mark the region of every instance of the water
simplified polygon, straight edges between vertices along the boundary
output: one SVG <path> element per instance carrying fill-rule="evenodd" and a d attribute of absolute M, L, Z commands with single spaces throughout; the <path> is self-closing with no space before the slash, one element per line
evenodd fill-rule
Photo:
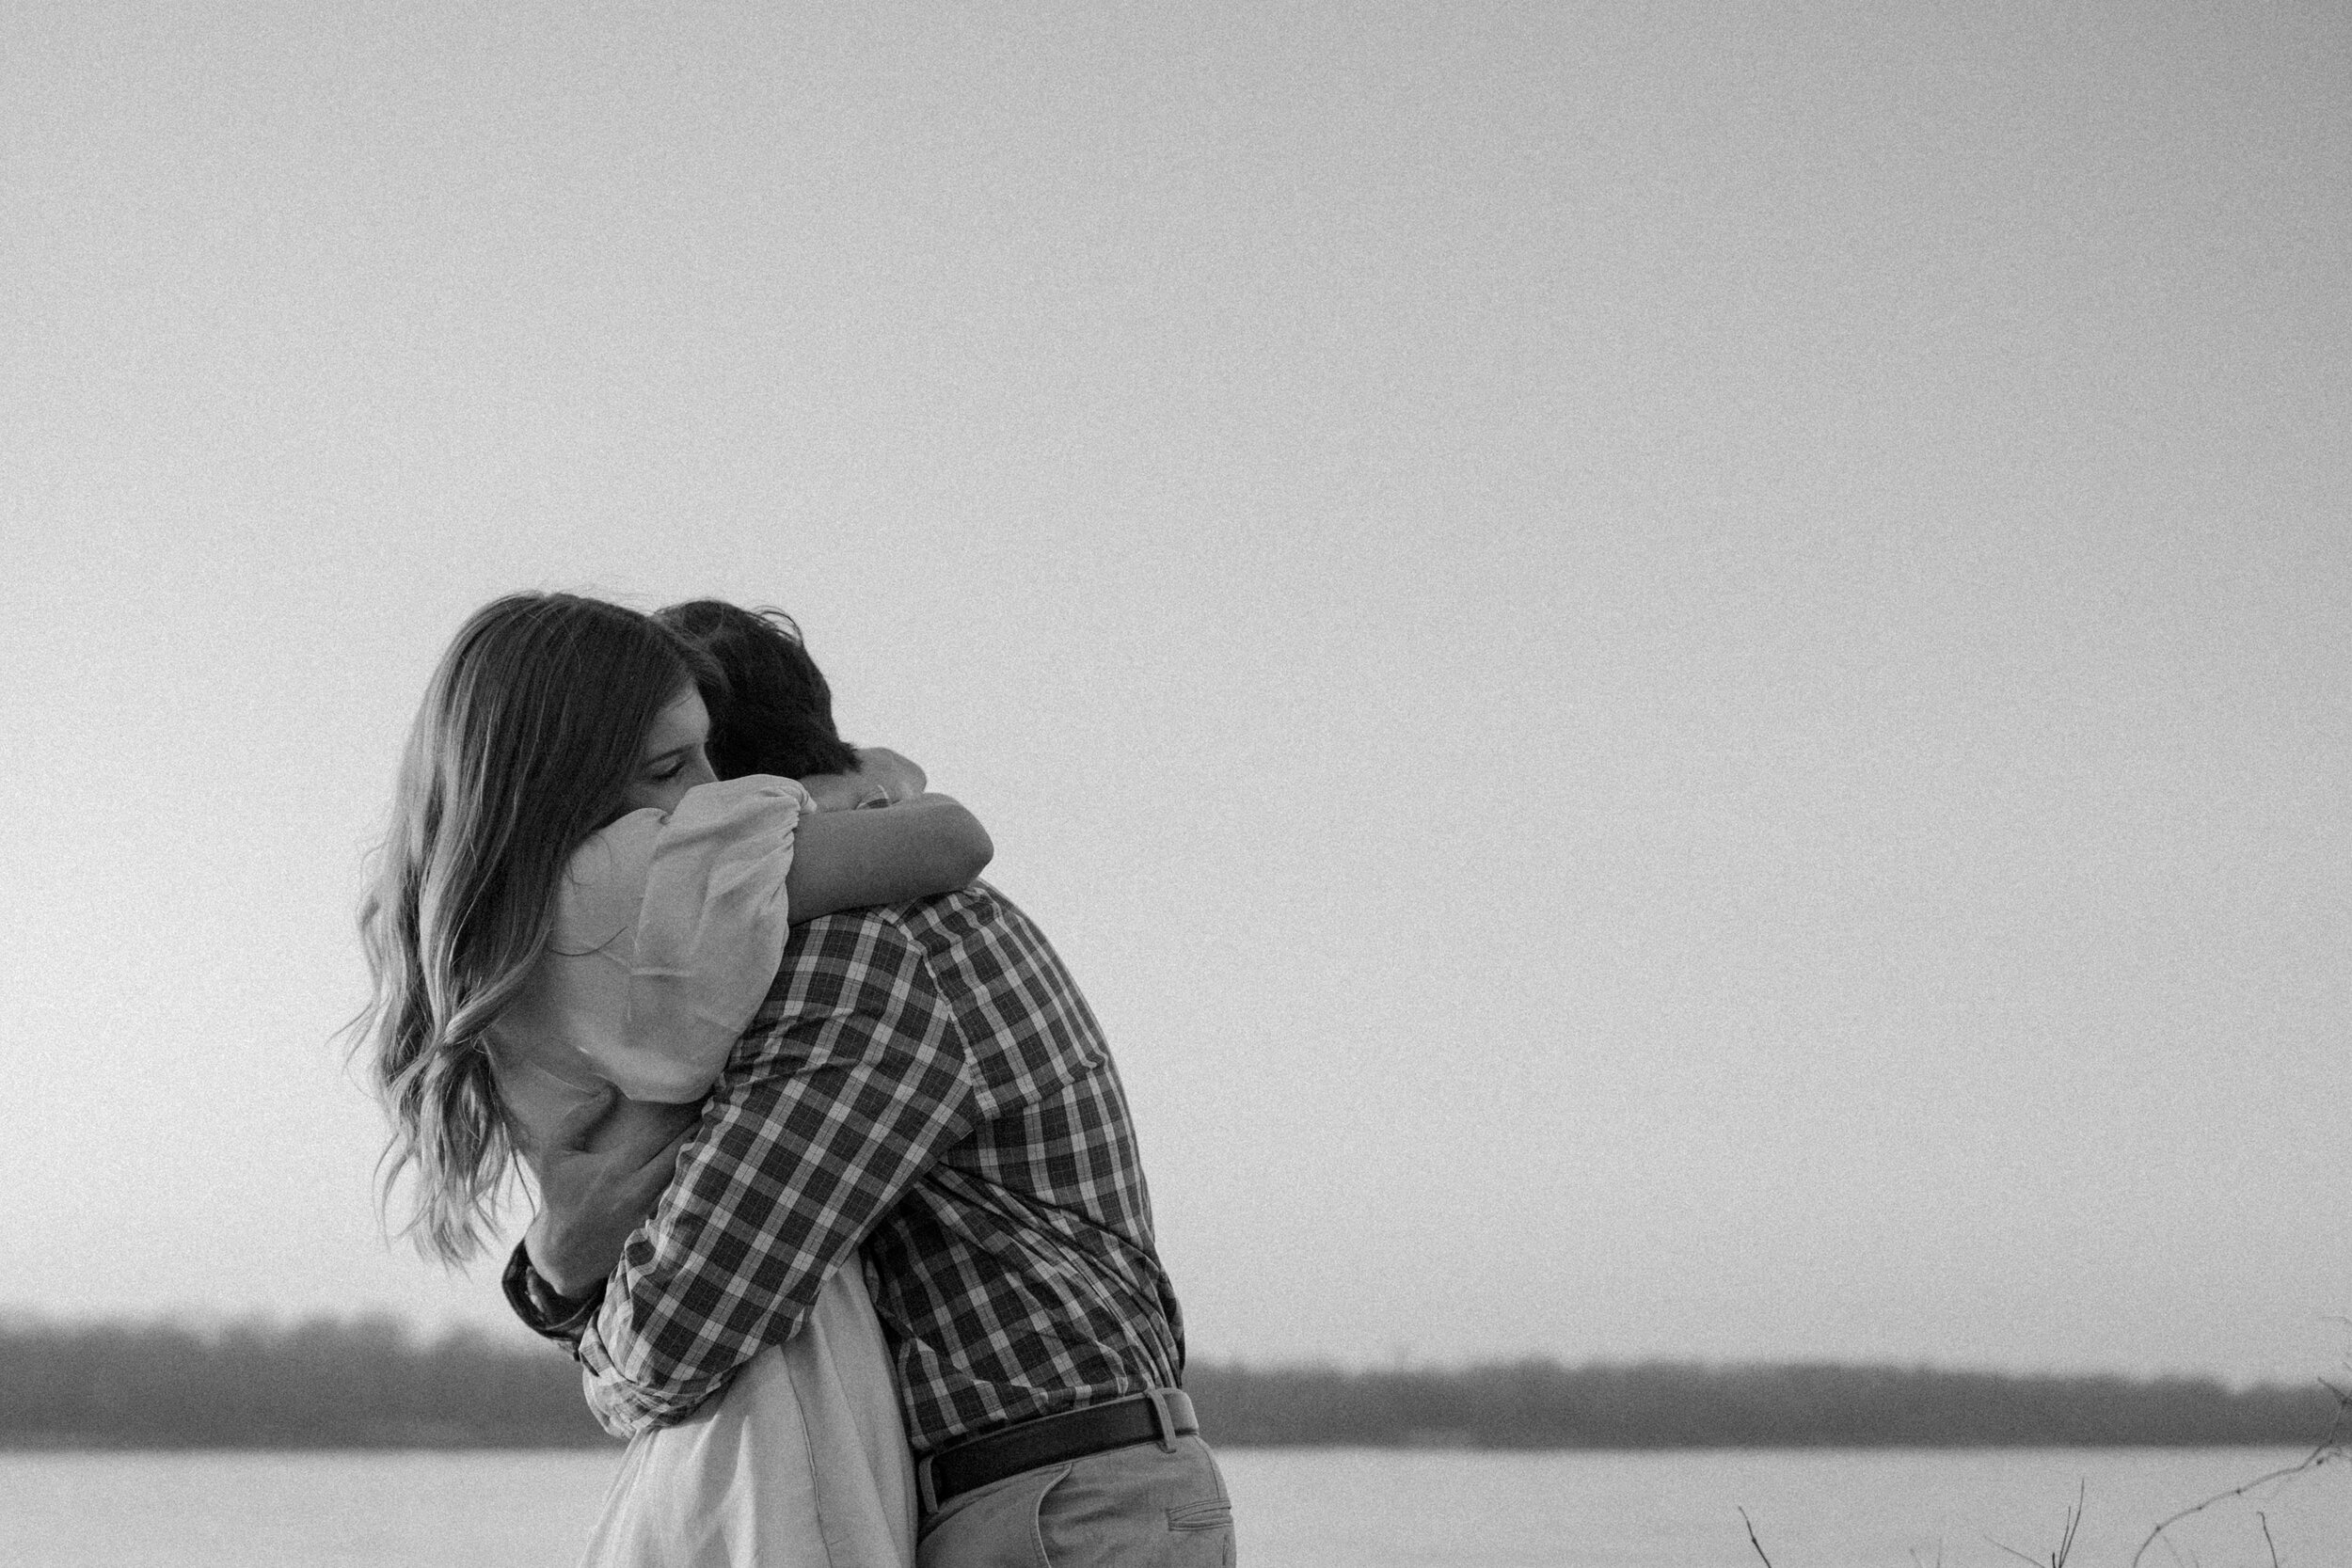
<path fill-rule="evenodd" d="M 2182 1508 L 2305 1457 L 2299 1450 L 2226 1449 L 2177 1450 L 1767 1451 L 1508 1454 L 1375 1450 L 1229 1450 L 1220 1456 L 1236 1506 L 1245 1568 L 1757 1568 L 1738 1509 L 1745 1507 L 1774 1568 L 1979 1568 L 2016 1562 L 1996 1542 L 2046 1565 L 2080 1486 L 2087 1505 L 2071 1568 L 2124 1568 L 2153 1525 Z M 0 1453 L 0 1564 L 30 1568 L 570 1568 L 618 1461 L 612 1450 L 554 1452 L 185 1454 Z M 2143 1568 L 2269 1568 L 2265 1518 L 2281 1568 L 2340 1568 L 2352 1563 L 2352 1465 L 2336 1465 L 2260 1489 L 2185 1523 L 2146 1555 Z"/>

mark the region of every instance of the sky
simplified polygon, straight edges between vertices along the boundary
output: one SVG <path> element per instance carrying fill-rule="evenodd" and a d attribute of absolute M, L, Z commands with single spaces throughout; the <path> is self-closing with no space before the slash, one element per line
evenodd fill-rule
<path fill-rule="evenodd" d="M 1164 5 L 24 4 L 0 15 L 0 1234 L 17 1259 L 0 1308 L 66 1319 L 390 1313 L 505 1333 L 493 1264 L 448 1275 L 382 1237 L 370 1192 L 384 1127 L 335 1037 L 366 988 L 351 918 L 404 733 L 440 648 L 472 608 L 517 587 L 780 605 L 801 619 L 852 738 L 905 751 L 992 829 L 994 880 L 1049 930 L 1105 1024 L 1127 1085 L 1196 1356 L 1367 1366 L 1518 1358 L 1823 1359 L 2308 1380 L 2352 1356 L 2352 1164 L 2340 1120 L 2351 937 L 2352 12 L 2296 4 Z"/>

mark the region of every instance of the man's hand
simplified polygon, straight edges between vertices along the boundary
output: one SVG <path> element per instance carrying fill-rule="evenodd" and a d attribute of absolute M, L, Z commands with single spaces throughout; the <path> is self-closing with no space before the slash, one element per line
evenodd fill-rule
<path fill-rule="evenodd" d="M 700 1119 L 699 1103 L 665 1104 L 627 1101 L 609 1085 L 606 1094 L 566 1115 L 548 1142 L 524 1153 L 539 1190 L 541 1208 L 526 1233 L 525 1244 L 533 1272 L 558 1295 L 575 1300 L 588 1296 L 619 1260 L 628 1236 L 655 1207 L 674 1170 L 677 1154 Z"/>
<path fill-rule="evenodd" d="M 860 766 L 856 772 L 816 775 L 801 780 L 821 812 L 889 805 L 925 794 L 928 782 L 924 769 L 911 760 L 885 748 L 862 748 L 857 751 Z"/>

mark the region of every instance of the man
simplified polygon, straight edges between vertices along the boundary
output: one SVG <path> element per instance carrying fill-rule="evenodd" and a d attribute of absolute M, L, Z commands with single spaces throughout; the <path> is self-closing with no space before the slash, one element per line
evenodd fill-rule
<path fill-rule="evenodd" d="M 589 1371 L 589 1399 L 609 1430 L 628 1434 L 688 1416 L 764 1344 L 785 1341 L 804 1323 L 827 1277 L 865 1251 L 916 1463 L 924 1568 L 1031 1559 L 1041 1539 L 1056 1563 L 1231 1563 L 1231 1505 L 1180 1385 L 1184 1354 L 1179 1309 L 1153 1246 L 1149 1203 L 1122 1091 L 1097 1022 L 1042 935 L 1003 896 L 978 882 L 956 895 L 825 917 L 795 927 L 766 1005 L 736 1049 L 662 1200 L 663 1224 L 632 1230 L 667 1170 L 667 1148 L 557 1150 L 538 1163 L 544 1209 L 507 1269 L 507 1295 L 525 1323 L 571 1348 Z M 794 634 L 737 608 L 703 600 L 662 612 L 661 619 L 714 657 L 728 679 L 709 689 L 711 762 L 719 774 L 856 772 L 860 759 L 834 733 L 826 684 Z"/>

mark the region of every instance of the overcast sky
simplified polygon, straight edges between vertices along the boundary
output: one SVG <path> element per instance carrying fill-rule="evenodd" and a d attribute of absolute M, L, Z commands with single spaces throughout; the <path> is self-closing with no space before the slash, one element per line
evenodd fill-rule
<path fill-rule="evenodd" d="M 351 912 L 405 726 L 440 647 L 475 605 L 518 586 L 778 603 L 803 619 L 853 737 L 907 751 L 992 827 L 995 880 L 1051 931 L 1106 1024 L 1127 1080 L 1196 1355 L 1362 1363 L 1517 1355 L 1812 1357 L 2310 1378 L 2352 1352 L 2352 1149 L 2344 1133 L 2352 778 L 2352 11 L 2310 5 L 856 5 L 73 4 L 14 4 L 0 21 L 0 700 L 12 766 L 0 772 L 0 1232 L 16 1260 L 0 1305 L 64 1316 L 400 1311 L 421 1323 L 501 1321 L 493 1267 L 448 1277 L 379 1239 L 369 1196 L 382 1126 L 331 1039 L 364 990 Z"/>

